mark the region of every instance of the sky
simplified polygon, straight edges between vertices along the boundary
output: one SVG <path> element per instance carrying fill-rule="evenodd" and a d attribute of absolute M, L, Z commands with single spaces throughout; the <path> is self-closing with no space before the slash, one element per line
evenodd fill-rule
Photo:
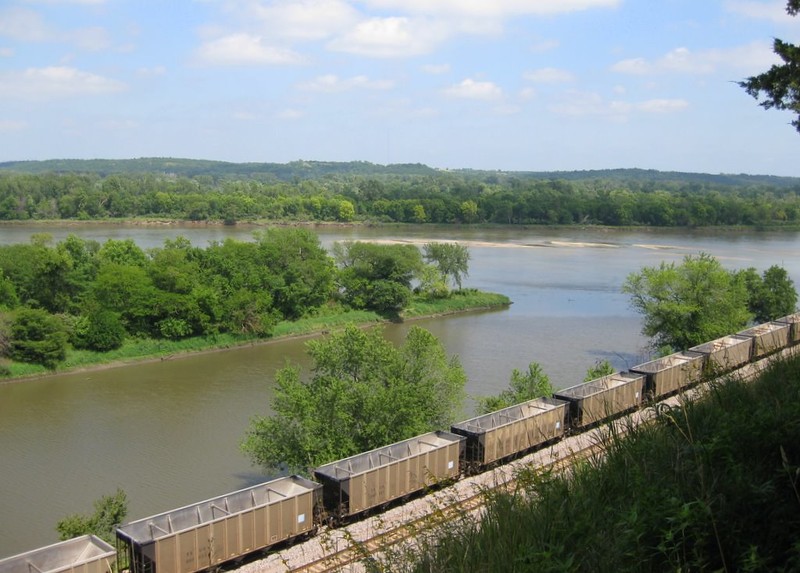
<path fill-rule="evenodd" d="M 378 164 L 421 163 L 437 168 L 539 171 L 633 168 L 709 173 L 739 173 L 800 176 L 800 135 L 792 128 L 790 112 L 763 109 L 735 83 L 764 71 L 779 61 L 772 51 L 773 37 L 800 44 L 800 17 L 788 17 L 783 0 L 0 0 L 0 161 L 78 158 L 174 157 L 238 162 L 367 161 Z"/>

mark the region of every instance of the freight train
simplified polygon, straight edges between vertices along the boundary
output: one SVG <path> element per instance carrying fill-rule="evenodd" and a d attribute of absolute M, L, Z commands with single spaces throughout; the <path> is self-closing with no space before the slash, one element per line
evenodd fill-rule
<path fill-rule="evenodd" d="M 125 524 L 116 528 L 117 548 L 93 536 L 84 536 L 0 560 L 0 573 L 111 573 L 120 562 L 132 573 L 194 573 L 315 534 L 320 525 L 333 525 L 401 501 L 435 484 L 453 481 L 531 452 L 570 433 L 579 432 L 649 403 L 687 389 L 705 378 L 729 372 L 800 343 L 800 313 L 796 313 L 629 369 L 557 391 L 553 396 L 532 400 L 454 424 L 449 430 L 435 431 L 315 468 L 313 481 L 295 474 Z"/>

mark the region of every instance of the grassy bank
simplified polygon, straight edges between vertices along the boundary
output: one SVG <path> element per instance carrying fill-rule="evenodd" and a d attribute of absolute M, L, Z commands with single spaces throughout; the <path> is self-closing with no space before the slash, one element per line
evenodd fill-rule
<path fill-rule="evenodd" d="M 569 477 L 529 469 L 520 475 L 518 490 L 510 495 L 490 495 L 484 518 L 480 523 L 469 517 L 452 522 L 443 535 L 421 540 L 423 557 L 406 559 L 404 569 L 419 572 L 588 571 L 800 571 L 800 358 L 774 364 L 757 382 L 747 384 L 734 380 L 712 387 L 703 400 L 659 410 L 656 424 L 632 429 L 628 437 L 609 435 L 604 439 L 605 455 L 577 466 Z M 391 570 L 401 569 L 395 556 Z"/>
<path fill-rule="evenodd" d="M 372 311 L 346 310 L 339 307 L 329 308 L 315 315 L 295 321 L 284 321 L 277 324 L 269 338 L 228 334 L 223 334 L 179 340 L 129 339 L 118 349 L 103 353 L 84 350 L 68 349 L 66 360 L 59 365 L 55 372 L 40 365 L 12 362 L 5 364 L 10 373 L 0 381 L 12 381 L 20 378 L 66 372 L 79 369 L 87 369 L 147 360 L 171 359 L 193 353 L 223 350 L 239 346 L 269 343 L 286 337 L 310 335 L 337 328 L 349 323 L 364 325 L 375 324 L 395 320 L 408 320 L 479 309 L 503 308 L 512 302 L 504 295 L 467 289 L 448 298 L 436 300 L 414 299 L 410 307 L 397 317 L 387 317 Z"/>

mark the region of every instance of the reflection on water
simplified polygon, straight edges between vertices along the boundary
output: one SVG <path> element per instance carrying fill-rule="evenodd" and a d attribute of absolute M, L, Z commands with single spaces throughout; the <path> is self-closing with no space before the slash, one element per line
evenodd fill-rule
<path fill-rule="evenodd" d="M 0 386 L 0 557 L 56 541 L 55 522 L 69 513 L 90 511 L 93 500 L 120 487 L 129 495 L 131 520 L 251 485 L 265 477 L 237 451 L 251 416 L 267 413 L 275 370 L 290 362 L 308 368 L 303 340 L 289 340 L 230 351 L 105 370 L 72 374 Z M 472 240 L 470 274 L 465 285 L 508 294 L 515 303 L 508 309 L 415 321 L 441 338 L 449 353 L 458 355 L 469 376 L 467 391 L 472 396 L 494 394 L 506 386 L 512 368 L 525 369 L 530 361 L 538 361 L 558 388 L 576 384 L 595 361 L 606 358 L 622 370 L 646 360 L 639 321 L 618 289 L 629 273 L 663 261 L 679 261 L 686 254 L 708 251 L 732 268 L 783 264 L 799 285 L 798 234 L 759 234 L 540 229 L 465 229 L 418 227 L 398 229 L 341 228 L 320 230 L 323 244 L 367 238 L 389 240 Z M 234 227 L 199 228 L 95 226 L 46 228 L 58 241 L 71 232 L 96 240 L 132 238 L 145 247 L 161 246 L 164 239 L 183 235 L 199 246 L 230 236 L 250 241 L 253 229 Z M 41 227 L 0 227 L 0 241 L 25 242 Z M 410 324 L 386 325 L 385 335 L 396 342 L 402 340 Z M 463 417 L 472 415 L 473 399 L 466 402 Z M 510 249 L 508 245 L 537 245 Z"/>

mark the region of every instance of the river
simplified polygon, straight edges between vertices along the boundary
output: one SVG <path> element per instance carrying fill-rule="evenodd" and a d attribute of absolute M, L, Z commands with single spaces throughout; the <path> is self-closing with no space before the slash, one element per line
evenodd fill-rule
<path fill-rule="evenodd" d="M 57 541 L 54 524 L 68 513 L 90 513 L 94 499 L 122 488 L 129 497 L 129 520 L 144 517 L 250 485 L 266 477 L 239 452 L 238 445 L 252 416 L 267 413 L 275 371 L 289 362 L 308 367 L 303 340 L 284 340 L 264 345 L 170 360 L 0 385 L 0 558 Z M 587 368 L 604 357 L 623 370 L 648 358 L 640 321 L 619 289 L 629 272 L 704 251 L 716 256 L 728 268 L 784 266 L 796 284 L 800 284 L 800 233 L 776 233 L 533 228 L 472 229 L 418 226 L 399 228 L 320 227 L 317 231 L 326 247 L 339 240 L 381 240 L 402 241 L 457 240 L 469 245 L 472 258 L 465 286 L 504 293 L 514 301 L 510 309 L 464 314 L 416 321 L 441 339 L 449 354 L 458 355 L 469 377 L 467 391 L 471 396 L 497 393 L 506 386 L 512 368 L 525 369 L 530 361 L 538 361 L 558 388 L 581 382 Z M 228 237 L 251 240 L 253 229 L 244 227 L 86 225 L 82 226 L 11 226 L 0 226 L 0 239 L 4 244 L 29 241 L 32 233 L 47 232 L 59 241 L 71 233 L 98 240 L 131 238 L 145 248 L 160 246 L 166 238 L 187 237 L 197 246 Z M 385 326 L 385 335 L 396 342 L 402 339 L 409 324 Z M 463 417 L 472 415 L 473 401 L 466 401 Z"/>

